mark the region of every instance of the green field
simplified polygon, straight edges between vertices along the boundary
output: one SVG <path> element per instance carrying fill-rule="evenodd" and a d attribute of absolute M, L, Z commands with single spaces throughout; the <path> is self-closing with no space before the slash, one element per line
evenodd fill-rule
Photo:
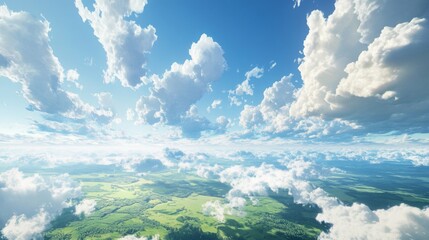
<path fill-rule="evenodd" d="M 179 173 L 172 169 L 138 176 L 134 173 L 126 173 L 109 169 L 105 174 L 102 170 L 96 173 L 72 171 L 71 177 L 81 183 L 85 198 L 92 199 L 97 202 L 96 210 L 88 217 L 74 216 L 72 208 L 64 210 L 62 214 L 53 221 L 50 228 L 44 235 L 44 239 L 117 239 L 127 235 L 143 236 L 147 237 L 158 235 L 163 239 L 284 239 L 316 239 L 321 232 L 329 229 L 329 225 L 319 223 L 314 219 L 320 210 L 314 206 L 306 206 L 295 204 L 292 197 L 284 190 L 264 196 L 257 197 L 258 203 L 254 205 L 249 200 L 244 210 L 247 214 L 243 217 L 227 215 L 225 221 L 221 223 L 214 218 L 203 214 L 202 205 L 209 201 L 223 201 L 231 187 L 216 180 L 205 179 L 189 173 Z M 413 206 L 422 207 L 429 205 L 429 179 L 424 171 L 413 173 L 418 178 L 422 180 L 417 183 L 414 179 L 401 176 L 409 176 L 409 171 L 416 170 L 400 166 L 401 170 L 386 171 L 397 166 L 389 165 L 377 167 L 371 166 L 371 171 L 365 169 L 365 165 L 356 167 L 357 163 L 341 165 L 347 172 L 332 174 L 322 179 L 314 179 L 314 184 L 321 187 L 331 195 L 337 197 L 346 204 L 361 202 L 373 209 L 384 208 L 402 203 L 406 203 Z"/>
<path fill-rule="evenodd" d="M 223 196 L 228 192 L 229 187 L 216 181 L 204 179 L 194 175 L 182 174 L 172 171 L 149 174 L 142 178 L 130 173 L 106 174 L 83 174 L 71 176 L 76 180 L 80 182 L 86 198 L 97 200 L 96 210 L 88 217 L 78 217 L 73 214 L 73 209 L 66 209 L 52 224 L 52 228 L 44 234 L 45 239 L 116 239 L 126 235 L 148 236 L 159 235 L 164 239 L 192 239 L 192 237 L 203 237 L 200 239 L 316 239 L 323 226 L 317 223 L 314 218 L 317 213 L 315 209 L 293 204 L 292 199 L 285 194 L 273 197 L 267 196 L 258 198 L 258 204 L 254 205 L 249 202 L 245 209 L 246 217 L 227 216 L 225 223 L 220 223 L 214 217 L 204 215 L 202 211 L 202 205 L 208 201 L 223 200 Z M 297 223 L 297 217 L 303 221 Z"/>
<path fill-rule="evenodd" d="M 349 162 L 344 161 L 328 163 L 331 165 L 338 166 L 347 171 L 344 173 L 338 173 L 320 180 L 313 182 L 332 195 L 337 197 L 346 204 L 351 204 L 355 202 L 363 203 L 373 209 L 377 209 L 386 208 L 403 203 L 416 207 L 423 208 L 429 205 L 429 182 L 428 167 L 416 167 L 409 164 L 397 163 L 372 164 L 361 162 Z"/>

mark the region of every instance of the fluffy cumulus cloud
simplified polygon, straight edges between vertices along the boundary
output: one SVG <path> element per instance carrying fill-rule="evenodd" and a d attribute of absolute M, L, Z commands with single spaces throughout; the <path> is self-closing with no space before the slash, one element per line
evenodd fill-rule
<path fill-rule="evenodd" d="M 303 179 L 316 176 L 317 172 L 313 168 L 312 163 L 301 160 L 299 160 L 288 163 L 289 170 L 282 170 L 275 167 L 273 165 L 263 164 L 259 167 L 245 167 L 238 165 L 225 169 L 219 173 L 219 178 L 221 182 L 229 184 L 232 188 L 226 195 L 227 203 L 223 204 L 220 201 L 208 202 L 203 205 L 203 213 L 216 217 L 220 221 L 225 221 L 225 214 L 243 216 L 245 215 L 244 208 L 249 199 L 253 204 L 257 204 L 256 196 L 265 195 L 270 191 L 277 192 L 281 189 L 289 189 L 289 193 L 294 196 L 295 202 L 307 204 L 310 201 L 301 193 L 311 187 L 309 183 Z"/>
<path fill-rule="evenodd" d="M 21 84 L 23 96 L 29 104 L 28 110 L 36 110 L 48 114 L 47 120 L 52 120 L 55 118 L 54 122 L 36 124 L 39 126 L 52 126 L 62 118 L 76 122 L 80 122 L 84 119 L 94 120 L 96 122 L 109 122 L 114 114 L 104 109 L 98 109 L 82 101 L 78 95 L 67 91 L 62 88 L 65 79 L 72 81 L 76 81 L 78 77 L 78 73 L 74 70 L 69 70 L 65 76 L 62 66 L 49 44 L 49 38 L 48 34 L 50 29 L 48 20 L 39 20 L 25 12 L 12 12 L 4 5 L 0 7 L 0 26 L 2 30 L 2 37 L 0 40 L 0 76 L 4 76 L 14 82 Z M 78 127 L 84 127 L 81 122 Z"/>
<path fill-rule="evenodd" d="M 75 86 L 77 88 L 82 90 L 83 88 L 83 87 L 78 81 L 80 75 L 76 69 L 68 69 L 66 73 L 66 80 L 73 83 Z"/>
<path fill-rule="evenodd" d="M 319 239 L 371 239 L 414 239 L 419 240 L 427 239 L 429 235 L 429 208 L 421 209 L 403 204 L 386 209 L 382 209 L 373 211 L 369 209 L 366 205 L 354 203 L 350 206 L 339 205 L 328 208 L 324 208 L 322 213 L 317 216 L 317 220 L 327 222 L 333 224 L 332 228 L 326 233 L 320 235 Z"/>
<path fill-rule="evenodd" d="M 230 103 L 238 106 L 242 104 L 243 99 L 239 97 L 241 96 L 246 95 L 253 95 L 253 85 L 250 84 L 250 80 L 253 78 L 259 79 L 263 76 L 264 70 L 263 68 L 255 67 L 254 68 L 245 73 L 245 75 L 246 79 L 241 83 L 237 85 L 235 89 L 228 92 L 228 96 L 230 100 Z"/>
<path fill-rule="evenodd" d="M 41 237 L 40 234 L 44 231 L 50 220 L 46 212 L 41 210 L 38 214 L 28 219 L 24 214 L 18 216 L 14 215 L 9 219 L 2 231 L 2 233 L 7 239 L 26 240 L 33 239 L 36 237 Z"/>
<path fill-rule="evenodd" d="M 225 222 L 225 215 L 232 215 L 245 216 L 244 207 L 249 201 L 257 205 L 257 196 L 264 195 L 269 191 L 276 192 L 281 189 L 287 189 L 290 195 L 294 197 L 295 203 L 316 205 L 322 211 L 315 217 L 318 221 L 332 224 L 331 228 L 320 235 L 318 239 L 426 239 L 429 234 L 429 208 L 421 209 L 403 204 L 386 209 L 372 210 L 364 204 L 355 203 L 350 206 L 345 205 L 335 198 L 330 196 L 322 189 L 311 184 L 310 180 L 320 176 L 313 163 L 302 160 L 286 161 L 286 169 L 280 169 L 271 165 L 263 164 L 259 167 L 252 167 L 234 166 L 219 172 L 220 181 L 229 184 L 232 188 L 226 196 L 226 203 L 219 201 L 206 202 L 203 206 L 203 213 L 215 217 L 218 221 Z"/>
<path fill-rule="evenodd" d="M 198 115 L 196 106 L 194 105 L 206 92 L 210 91 L 211 84 L 221 76 L 226 66 L 226 64 L 221 46 L 210 37 L 203 33 L 199 40 L 190 47 L 189 54 L 192 59 L 187 59 L 183 64 L 173 63 L 170 69 L 161 76 L 154 75 L 150 79 L 153 85 L 150 90 L 150 95 L 141 97 L 137 103 L 135 111 L 139 122 L 150 124 L 163 123 L 175 126 L 180 126 L 185 136 L 198 137 L 203 130 L 215 130 L 218 126 L 209 122 L 207 119 Z"/>
<path fill-rule="evenodd" d="M 2 210 L 0 213 L 0 223 L 2 234 L 9 239 L 32 239 L 38 236 L 47 226 L 50 221 L 56 216 L 61 213 L 62 209 L 70 206 L 69 200 L 80 196 L 81 192 L 79 184 L 70 179 L 68 175 L 55 176 L 46 178 L 36 174 L 31 176 L 26 176 L 17 169 L 12 169 L 0 174 L 0 199 L 2 199 Z"/>
<path fill-rule="evenodd" d="M 6 5 L 0 6 L 0 26 L 2 30 L 2 36 L 0 43 L 0 75 L 8 78 L 13 81 L 21 84 L 24 97 L 29 103 L 33 109 L 49 113 L 63 113 L 71 110 L 74 106 L 73 97 L 61 88 L 61 84 L 64 79 L 63 69 L 58 59 L 53 53 L 53 51 L 49 44 L 49 39 L 48 34 L 50 30 L 49 24 L 46 20 L 41 21 L 24 12 L 14 12 L 9 10 Z"/>
<path fill-rule="evenodd" d="M 96 205 L 96 201 L 91 199 L 85 199 L 75 206 L 75 215 L 79 215 L 78 216 L 82 215 L 87 216 L 91 214 L 95 209 Z"/>
<path fill-rule="evenodd" d="M 266 122 L 273 122 L 267 126 L 276 128 L 276 131 L 281 131 L 281 128 L 287 127 L 286 123 L 287 116 L 290 104 L 293 100 L 295 88 L 291 83 L 292 74 L 276 82 L 270 87 L 265 90 L 263 94 L 264 97 L 260 105 L 256 106 L 245 105 L 244 109 L 241 113 L 240 118 L 240 125 L 246 128 L 258 127 L 262 124 Z M 286 126 L 283 126 L 284 123 Z"/>
<path fill-rule="evenodd" d="M 202 212 L 204 215 L 208 215 L 213 217 L 217 219 L 217 221 L 222 222 L 222 223 L 225 222 L 225 206 L 218 200 L 216 201 L 210 201 L 205 203 L 202 207 Z"/>
<path fill-rule="evenodd" d="M 118 1 L 96 0 L 93 6 L 95 11 L 91 11 L 86 8 L 81 0 L 76 0 L 75 4 L 83 21 L 88 21 L 93 29 L 96 36 L 106 52 L 107 60 L 107 70 L 105 70 L 104 77 L 105 82 L 112 82 L 116 79 L 120 80 L 121 84 L 126 87 L 137 87 L 142 83 L 141 78 L 145 76 L 147 71 L 145 68 L 147 56 L 157 38 L 156 31 L 154 27 L 150 25 L 145 28 L 140 27 L 136 22 L 128 19 L 134 14 L 138 14 L 142 13 L 147 2 L 146 0 L 132 0 Z"/>
<path fill-rule="evenodd" d="M 329 136 L 341 133 L 351 129 L 357 129 L 359 126 L 348 121 L 340 119 L 335 119 L 331 121 L 325 121 L 318 117 L 311 117 L 298 119 L 290 116 L 290 109 L 291 105 L 295 99 L 297 91 L 291 82 L 293 75 L 283 76 L 281 80 L 274 82 L 272 86 L 266 89 L 263 94 L 263 99 L 260 104 L 255 106 L 249 105 L 245 105 L 240 114 L 240 118 L 239 122 L 242 127 L 259 132 L 273 134 L 281 136 L 298 137 L 316 138 Z"/>
<path fill-rule="evenodd" d="M 335 11 L 325 19 L 321 11 L 313 11 L 308 17 L 309 33 L 304 42 L 303 60 L 299 67 L 304 84 L 298 93 L 296 101 L 290 106 L 290 115 L 297 117 L 317 116 L 326 120 L 341 119 L 354 122 L 365 127 L 369 132 L 387 132 L 392 131 L 405 132 L 428 131 L 427 124 L 423 123 L 428 121 L 429 99 L 424 89 L 429 86 L 427 81 L 428 71 L 426 63 L 429 59 L 428 49 L 429 45 L 429 26 L 427 21 L 429 2 L 422 0 L 418 0 L 410 4 L 405 2 L 340 0 L 335 3 Z"/>
<path fill-rule="evenodd" d="M 73 82 L 78 80 L 80 75 L 79 74 L 76 69 L 71 69 L 69 70 L 68 70 L 66 74 L 66 78 L 68 81 L 72 81 Z"/>
<path fill-rule="evenodd" d="M 300 62 L 299 69 L 303 82 L 302 88 L 293 90 L 291 85 L 286 87 L 284 79 L 275 83 L 265 91 L 263 101 L 258 106 L 245 106 L 240 119 L 241 125 L 249 129 L 262 124 L 267 132 L 288 134 L 309 137 L 316 137 L 341 134 L 347 137 L 351 134 L 374 133 L 406 133 L 425 132 L 429 130 L 426 123 L 429 119 L 429 98 L 424 89 L 429 88 L 427 77 L 429 73 L 425 63 L 429 60 L 429 25 L 428 21 L 429 1 L 418 0 L 412 4 L 400 1 L 376 1 L 340 0 L 335 2 L 335 11 L 326 18 L 320 10 L 314 10 L 307 18 L 309 32 L 304 42 L 303 57 Z M 301 1 L 296 1 L 297 6 Z"/>

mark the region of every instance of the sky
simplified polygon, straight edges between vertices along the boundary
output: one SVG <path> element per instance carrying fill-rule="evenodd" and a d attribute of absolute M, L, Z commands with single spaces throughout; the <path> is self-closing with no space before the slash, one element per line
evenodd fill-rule
<path fill-rule="evenodd" d="M 136 142 L 149 141 L 185 141 L 204 142 L 252 140 L 304 143 L 397 143 L 428 144 L 429 116 L 428 74 L 426 64 L 429 57 L 427 16 L 429 3 L 423 0 L 406 3 L 400 0 L 393 3 L 345 0 L 311 1 L 217 1 L 101 1 L 33 1 L 15 0 L 3 2 L 0 9 L 0 141 L 8 144 L 31 143 L 69 143 L 85 141 L 96 143 L 110 143 L 119 140 Z"/>
<path fill-rule="evenodd" d="M 44 231 L 59 211 L 69 206 L 66 200 L 83 196 L 80 186 L 66 174 L 48 177 L 24 172 L 33 167 L 47 168 L 77 164 L 114 165 L 133 172 L 148 159 L 165 166 L 193 172 L 203 177 L 213 177 L 232 187 L 223 202 L 206 202 L 204 212 L 222 221 L 225 215 L 240 214 L 248 200 L 269 190 L 290 189 L 296 203 L 317 205 L 321 211 L 316 220 L 332 224 L 330 231 L 322 234 L 321 239 L 425 239 L 428 230 L 429 208 L 421 209 L 402 204 L 385 209 L 372 209 L 361 203 L 346 205 L 320 188 L 315 188 L 309 181 L 340 169 L 326 170 L 317 165 L 316 160 L 339 160 L 366 161 L 372 164 L 394 161 L 410 163 L 417 171 L 429 166 L 429 78 L 429 0 L 274 0 L 270 1 L 252 0 L 182 1 L 168 0 L 91 0 L 53 1 L 3 0 L 0 4 L 0 163 L 0 198 L 5 200 L 7 212 L 0 212 L 0 227 L 3 235 L 13 239 L 30 239 Z M 84 199 L 75 206 L 76 213 L 87 215 L 95 209 L 96 203 Z"/>

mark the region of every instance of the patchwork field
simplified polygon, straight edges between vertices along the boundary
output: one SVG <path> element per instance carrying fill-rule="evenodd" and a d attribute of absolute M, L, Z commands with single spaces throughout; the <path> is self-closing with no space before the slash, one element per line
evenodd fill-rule
<path fill-rule="evenodd" d="M 217 200 L 222 202 L 230 187 L 215 180 L 210 180 L 187 173 L 179 173 L 174 170 L 164 170 L 159 172 L 149 173 L 139 176 L 134 173 L 117 172 L 72 174 L 72 178 L 81 183 L 85 198 L 97 201 L 96 211 L 87 217 L 73 215 L 73 209 L 67 209 L 52 223 L 52 227 L 44 235 L 44 239 L 117 239 L 127 235 L 135 235 L 141 237 L 159 235 L 161 239 L 303 239 L 316 239 L 321 232 L 328 230 L 330 226 L 318 222 L 314 219 L 320 210 L 316 207 L 295 204 L 292 198 L 285 190 L 256 198 L 256 205 L 249 200 L 244 210 L 247 214 L 243 216 L 227 215 L 224 222 L 218 222 L 214 217 L 203 214 L 202 204 Z M 423 172 L 414 174 L 423 180 L 416 184 L 409 184 L 410 178 L 402 177 L 401 172 L 395 171 L 395 176 L 385 170 L 396 166 L 385 166 L 368 174 L 363 165 L 358 170 L 344 164 L 340 167 L 346 171 L 333 174 L 326 178 L 313 182 L 345 203 L 362 202 L 373 208 L 385 208 L 402 202 L 419 207 L 429 205 L 429 180 Z M 404 176 L 407 169 L 403 168 Z"/>
<path fill-rule="evenodd" d="M 245 209 L 246 217 L 228 216 L 223 224 L 212 217 L 204 215 L 202 211 L 202 205 L 209 201 L 218 200 L 222 201 L 229 188 L 224 184 L 187 174 L 182 174 L 170 171 L 160 172 L 141 177 L 129 173 L 107 174 L 93 174 L 73 175 L 74 179 L 81 182 L 86 198 L 96 200 L 97 204 L 96 210 L 88 217 L 79 217 L 74 215 L 72 209 L 68 209 L 52 223 L 52 228 L 45 235 L 45 239 L 115 239 L 126 235 L 149 236 L 158 235 L 162 238 L 171 239 L 187 239 L 191 236 L 201 236 L 206 239 L 315 239 L 323 227 L 314 220 L 316 209 L 293 204 L 292 199 L 285 193 L 271 197 L 258 197 L 258 203 L 254 205 L 249 202 Z"/>

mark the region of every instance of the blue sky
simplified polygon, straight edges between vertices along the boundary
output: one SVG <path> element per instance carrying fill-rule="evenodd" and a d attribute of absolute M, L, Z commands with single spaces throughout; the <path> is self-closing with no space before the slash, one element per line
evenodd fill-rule
<path fill-rule="evenodd" d="M 321 239 L 346 239 L 369 238 L 383 234 L 390 240 L 419 233 L 424 239 L 429 209 L 420 209 L 403 204 L 386 209 L 374 210 L 361 203 L 343 204 L 319 188 L 313 188 L 306 178 L 330 173 L 314 164 L 318 161 L 342 160 L 367 161 L 371 163 L 396 162 L 414 166 L 418 172 L 429 165 L 429 93 L 429 21 L 429 0 L 402 1 L 372 0 L 222 0 L 212 1 L 190 0 L 89 0 L 57 1 L 4 0 L 0 7 L 0 168 L 1 199 L 7 199 L 12 205 L 0 220 L 0 226 L 7 222 L 2 234 L 10 227 L 28 234 L 26 238 L 37 236 L 60 211 L 67 199 L 76 197 L 74 189 L 80 190 L 79 185 L 57 184 L 55 178 L 44 180 L 38 174 L 28 176 L 19 170 L 44 169 L 62 165 L 61 171 L 69 171 L 69 165 L 113 165 L 130 171 L 148 159 L 157 160 L 165 166 L 204 175 L 222 175 L 240 176 L 238 184 L 231 184 L 232 191 L 240 193 L 238 202 L 261 194 L 262 190 L 292 189 L 291 194 L 298 193 L 297 203 L 313 203 L 323 210 L 317 220 L 332 224 L 331 230 L 322 234 Z M 22 189 L 37 189 L 54 208 L 46 210 L 44 201 L 14 201 L 15 197 L 29 199 Z M 236 194 L 227 194 L 226 205 L 211 205 L 214 209 L 227 207 L 238 200 L 227 198 Z M 34 211 L 29 215 L 15 210 L 22 203 Z M 39 222 L 37 230 L 13 225 Z M 62 192 L 64 199 L 52 197 L 50 192 Z M 343 171 L 332 167 L 329 172 Z M 362 219 L 348 216 L 367 216 Z"/>
<path fill-rule="evenodd" d="M 41 51 L 58 59 L 60 67 L 53 72 L 60 72 L 59 91 L 76 97 L 62 99 L 71 104 L 62 106 L 65 110 L 34 104 L 33 100 L 45 94 L 40 88 L 30 89 L 29 95 L 24 92 L 27 79 L 9 70 L 0 73 L 0 132 L 9 139 L 16 135 L 70 137 L 97 139 L 154 135 L 161 137 L 198 139 L 222 136 L 229 139 L 279 137 L 285 140 L 312 141 L 375 141 L 384 138 L 427 141 L 428 100 L 424 92 L 417 91 L 427 85 L 427 80 L 422 78 L 425 69 L 420 65 L 406 66 L 407 56 L 414 54 L 422 61 L 428 58 L 428 51 L 418 52 L 411 49 L 423 49 L 426 43 L 425 36 L 426 22 L 413 22 L 413 18 L 424 18 L 426 13 L 419 10 L 427 7 L 425 1 L 408 6 L 409 12 L 388 18 L 377 17 L 376 11 L 392 12 L 396 6 L 389 8 L 380 3 L 364 20 L 357 10 L 352 11 L 333 1 L 302 1 L 296 8 L 293 1 L 274 1 L 268 4 L 260 1 L 170 1 L 162 0 L 127 6 L 129 1 L 120 2 L 125 8 L 111 18 L 129 27 L 111 26 L 107 18 L 91 20 L 89 15 L 98 8 L 104 17 L 119 7 L 103 1 L 83 1 L 80 10 L 77 2 L 35 1 L 4 1 L 9 14 L 16 12 L 25 13 L 28 22 L 17 24 L 24 29 L 29 21 L 49 23 L 49 36 L 43 36 L 49 46 L 35 46 L 49 49 Z M 388 42 L 388 29 L 393 39 L 406 39 L 408 43 L 398 43 L 389 49 L 379 47 L 382 41 Z M 196 52 L 201 52 L 206 59 L 196 60 L 188 54 L 194 43 Z M 37 81 L 43 82 L 53 75 L 49 71 L 38 73 Z M 132 27 L 154 31 L 135 37 Z M 6 39 L 20 43 L 22 36 L 10 32 Z M 7 52 L 0 52 L 8 62 L 14 61 L 6 56 L 23 49 L 18 47 Z M 68 70 L 75 70 L 79 77 L 67 80 Z M 400 24 L 407 24 L 424 30 L 408 31 Z M 7 27 L 16 20 L 2 13 Z M 96 27 L 108 26 L 106 31 L 96 34 Z M 115 49 L 117 55 L 109 58 L 107 49 Z M 394 53 L 382 60 L 376 54 Z M 184 69 L 179 71 L 171 67 L 175 62 Z M 365 66 L 365 60 L 374 66 L 385 64 L 379 68 Z M 121 66 L 126 68 L 124 77 L 120 77 Z M 8 42 L 4 39 L 1 48 L 8 47 Z M 208 76 L 206 70 L 214 68 L 213 72 Z M 103 76 L 105 72 L 110 73 L 109 80 Z M 417 78 L 413 72 L 423 72 Z M 34 64 L 32 58 L 26 64 Z M 87 16 L 82 12 L 87 7 Z M 404 86 L 408 81 L 412 87 Z"/>

